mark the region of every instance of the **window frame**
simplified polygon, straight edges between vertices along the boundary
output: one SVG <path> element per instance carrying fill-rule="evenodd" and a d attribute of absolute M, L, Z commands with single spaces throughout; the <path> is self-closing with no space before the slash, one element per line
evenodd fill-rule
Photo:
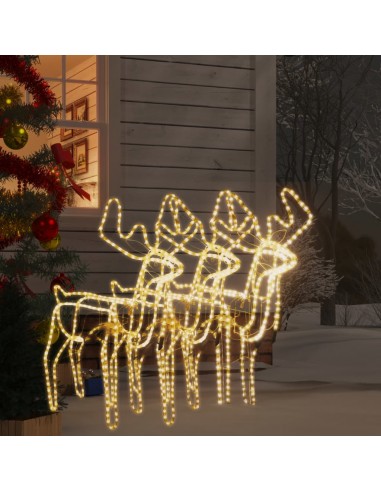
<path fill-rule="evenodd" d="M 98 175 L 97 183 L 98 189 L 98 207 L 87 207 L 85 200 L 82 207 L 66 207 L 63 216 L 76 216 L 80 215 L 85 216 L 94 215 L 101 205 L 102 189 L 102 182 L 100 174 L 101 169 L 100 160 L 104 143 L 105 108 L 104 85 L 104 62 L 103 57 L 96 55 L 96 80 L 87 80 L 79 78 L 72 79 L 67 77 L 67 64 L 66 55 L 57 55 L 61 57 L 61 77 L 55 77 L 47 76 L 43 78 L 49 83 L 56 83 L 61 84 L 61 101 L 62 107 L 61 116 L 56 121 L 56 128 L 62 128 L 96 130 L 98 133 Z M 96 122 L 86 121 L 75 121 L 66 119 L 66 96 L 67 86 L 71 83 L 96 86 Z"/>
<path fill-rule="evenodd" d="M 93 230 L 98 228 L 104 207 L 109 198 L 117 195 L 120 185 L 120 56 L 114 56 L 96 55 L 97 117 L 97 122 L 78 122 L 66 119 L 66 112 L 64 118 L 57 120 L 57 127 L 96 129 L 98 133 L 98 207 L 67 207 L 60 216 L 60 222 L 62 227 L 69 230 Z M 71 82 L 88 84 L 89 81 L 84 81 L 80 79 L 69 79 L 46 77 L 47 82 L 62 82 L 62 94 L 64 95 L 66 80 Z M 62 55 L 62 64 L 66 62 L 66 55 Z"/>

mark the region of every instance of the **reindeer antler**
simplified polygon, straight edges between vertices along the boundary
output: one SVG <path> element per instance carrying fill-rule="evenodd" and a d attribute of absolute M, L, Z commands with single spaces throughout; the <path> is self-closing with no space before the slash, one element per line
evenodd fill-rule
<path fill-rule="evenodd" d="M 258 243 L 262 238 L 258 221 L 253 213 L 238 195 L 229 190 L 224 190 L 219 193 L 210 222 L 210 227 L 213 233 L 212 240 L 215 244 L 218 238 L 225 240 L 230 245 L 229 249 L 237 248 L 250 253 L 254 252 Z M 223 217 L 227 214 L 227 220 Z"/>
<path fill-rule="evenodd" d="M 160 244 L 163 241 L 167 241 L 177 249 L 193 256 L 198 256 L 202 253 L 206 241 L 204 229 L 202 222 L 197 218 L 193 214 L 182 200 L 174 194 L 167 194 L 162 201 L 160 211 L 155 226 L 156 244 Z M 188 244 L 198 236 L 198 241 L 201 245 L 201 249 L 193 248 Z"/>
<path fill-rule="evenodd" d="M 267 219 L 267 239 L 272 239 L 273 234 L 281 232 L 284 236 L 282 243 L 283 245 L 287 246 L 296 240 L 298 236 L 304 232 L 311 224 L 313 220 L 313 216 L 309 208 L 300 198 L 296 192 L 288 188 L 284 188 L 281 193 L 281 199 L 287 214 L 287 219 L 283 220 L 277 215 L 270 215 Z M 307 217 L 303 224 L 301 225 L 296 224 L 295 218 L 290 205 L 290 198 L 298 208 L 302 210 Z M 288 239 L 285 238 L 293 225 L 298 225 L 298 227 L 291 235 Z M 279 231 L 279 225 L 281 229 Z"/>
<path fill-rule="evenodd" d="M 147 253 L 151 246 L 149 242 L 146 227 L 142 224 L 135 224 L 128 234 L 122 234 L 122 207 L 120 202 L 117 198 L 113 198 L 108 201 L 105 209 L 99 229 L 100 237 L 113 247 L 126 256 L 132 259 L 141 261 Z M 110 215 L 110 209 L 116 205 L 117 214 L 116 231 L 120 239 L 127 243 L 132 243 L 132 247 L 134 243 L 134 248 L 127 249 L 118 244 L 105 235 L 104 229 L 105 223 Z M 130 252 L 136 250 L 136 246 L 143 246 L 144 250 L 142 253 Z M 135 234 L 141 233 L 143 237 L 143 241 L 135 239 L 132 239 Z"/>

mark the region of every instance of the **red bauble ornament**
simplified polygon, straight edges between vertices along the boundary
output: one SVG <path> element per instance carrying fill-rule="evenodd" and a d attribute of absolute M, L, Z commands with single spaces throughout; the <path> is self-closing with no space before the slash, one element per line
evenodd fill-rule
<path fill-rule="evenodd" d="M 50 289 L 52 293 L 54 290 L 54 285 L 58 285 L 68 292 L 73 292 L 74 290 L 74 285 L 69 277 L 68 277 L 63 273 L 61 273 L 53 279 L 50 285 Z"/>
<path fill-rule="evenodd" d="M 56 220 L 50 215 L 51 214 L 47 212 L 42 215 L 33 221 L 31 228 L 34 235 L 40 242 L 46 242 L 50 241 L 55 238 L 58 234 L 58 224 Z"/>

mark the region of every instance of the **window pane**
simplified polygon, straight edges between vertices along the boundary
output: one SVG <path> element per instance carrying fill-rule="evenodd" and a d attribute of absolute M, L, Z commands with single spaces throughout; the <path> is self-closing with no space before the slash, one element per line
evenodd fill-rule
<path fill-rule="evenodd" d="M 96 81 L 96 55 L 66 55 L 66 79 L 76 79 L 88 81 Z"/>
<path fill-rule="evenodd" d="M 66 105 L 73 105 L 73 119 L 81 121 L 96 121 L 97 117 L 96 104 L 96 85 L 88 84 L 68 83 L 66 85 Z"/>
<path fill-rule="evenodd" d="M 91 201 L 85 200 L 79 197 L 72 188 L 69 188 L 68 201 L 68 206 L 75 208 L 92 208 L 98 206 L 99 186 L 98 178 L 99 174 L 99 131 L 91 129 L 86 130 L 82 129 L 72 129 L 71 128 L 56 128 L 49 140 L 49 145 L 56 143 L 61 143 L 64 149 L 72 153 L 75 164 L 75 168 L 67 172 L 73 180 L 91 195 Z"/>
<path fill-rule="evenodd" d="M 61 78 L 62 76 L 62 55 L 40 55 L 39 57 L 40 63 L 36 63 L 35 67 L 39 72 L 43 78 L 50 78 L 48 77 Z"/>

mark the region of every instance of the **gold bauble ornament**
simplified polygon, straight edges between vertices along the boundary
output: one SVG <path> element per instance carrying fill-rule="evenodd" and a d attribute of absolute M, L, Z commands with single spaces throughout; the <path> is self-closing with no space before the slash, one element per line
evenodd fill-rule
<path fill-rule="evenodd" d="M 56 237 L 49 241 L 45 242 L 40 242 L 41 247 L 44 249 L 49 251 L 53 251 L 57 249 L 60 244 L 61 240 L 60 234 L 59 233 Z"/>
<path fill-rule="evenodd" d="M 35 332 L 35 338 L 37 342 L 43 345 L 47 345 L 49 340 L 50 328 L 51 322 L 49 318 L 43 319 L 45 320 L 35 322 L 32 326 Z M 60 333 L 59 328 L 55 326 L 52 336 L 51 344 L 56 343 L 59 337 Z"/>
<path fill-rule="evenodd" d="M 18 150 L 24 147 L 28 140 L 28 134 L 24 127 L 20 125 L 12 125 L 6 129 L 3 136 L 4 142 L 10 149 L 14 150 Z"/>

